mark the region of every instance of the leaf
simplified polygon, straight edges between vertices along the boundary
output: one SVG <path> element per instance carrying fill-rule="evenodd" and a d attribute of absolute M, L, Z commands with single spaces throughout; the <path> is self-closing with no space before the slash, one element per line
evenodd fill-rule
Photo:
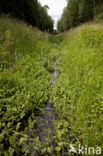
<path fill-rule="evenodd" d="M 21 122 L 19 122 L 16 126 L 16 131 L 18 131 L 19 127 L 20 129 Z"/>
<path fill-rule="evenodd" d="M 27 139 L 28 138 L 22 137 L 21 139 L 20 137 L 19 146 L 23 144 L 23 142 L 24 144 Z"/>
<path fill-rule="evenodd" d="M 10 147 L 8 151 L 9 152 L 9 156 L 13 156 L 14 152 L 14 149 Z"/>
<path fill-rule="evenodd" d="M 57 152 L 61 152 L 59 151 L 63 148 L 59 147 L 57 147 L 55 148 Z"/>

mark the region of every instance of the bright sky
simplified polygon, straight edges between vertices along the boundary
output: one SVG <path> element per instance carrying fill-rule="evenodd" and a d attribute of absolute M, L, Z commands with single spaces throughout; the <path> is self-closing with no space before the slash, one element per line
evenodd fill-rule
<path fill-rule="evenodd" d="M 61 16 L 63 12 L 64 7 L 68 4 L 67 3 L 66 0 L 39 0 L 39 2 L 40 2 L 42 6 L 47 5 L 48 5 L 50 9 L 48 10 L 48 14 L 53 18 L 54 22 L 54 27 L 56 30 L 57 24 L 58 19 L 61 17 Z"/>

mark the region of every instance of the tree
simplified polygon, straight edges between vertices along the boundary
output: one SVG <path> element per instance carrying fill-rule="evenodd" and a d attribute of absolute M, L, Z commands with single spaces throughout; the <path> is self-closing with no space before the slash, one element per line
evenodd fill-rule
<path fill-rule="evenodd" d="M 94 16 L 99 19 L 103 19 L 103 0 L 67 0 L 67 4 L 66 8 L 65 8 L 61 18 L 58 22 L 58 31 L 62 32 L 71 28 L 72 27 L 79 25 L 81 23 L 88 21 L 93 20 Z"/>
<path fill-rule="evenodd" d="M 79 4 L 79 10 L 80 22 L 84 22 L 92 19 L 93 18 L 94 10 L 94 0 L 81 0 Z"/>
<path fill-rule="evenodd" d="M 48 30 L 50 32 L 54 31 L 53 30 L 53 21 L 49 15 L 48 16 L 47 11 L 48 7 L 46 6 L 42 7 L 40 3 L 39 4 L 38 0 L 0 0 L 0 13 L 3 13 L 8 14 L 8 13 L 12 16 L 18 18 L 22 20 L 25 20 L 27 23 L 37 27 L 41 30 L 44 30 L 42 31 Z"/>

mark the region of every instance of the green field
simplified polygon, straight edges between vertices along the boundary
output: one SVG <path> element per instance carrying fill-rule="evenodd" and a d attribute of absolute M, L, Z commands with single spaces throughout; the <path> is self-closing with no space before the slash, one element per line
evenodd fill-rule
<path fill-rule="evenodd" d="M 0 155 L 3 156 L 23 155 L 42 156 L 46 151 L 46 155 L 51 155 L 64 156 L 65 154 L 69 155 L 70 145 L 68 144 L 73 144 L 76 148 L 79 143 L 83 146 L 95 147 L 93 148 L 99 147 L 103 148 L 103 29 L 102 24 L 97 24 L 93 23 L 87 24 L 58 35 L 51 35 L 47 33 L 44 33 L 32 27 L 15 20 L 7 18 L 1 18 L 0 21 Z M 55 133 L 52 140 L 55 142 L 55 146 L 47 144 L 43 145 L 38 138 L 34 138 L 35 134 L 36 124 L 38 116 L 43 113 L 43 111 L 48 100 L 53 105 L 57 119 L 53 121 L 54 125 Z M 35 152 L 30 154 L 30 150 L 26 150 L 31 146 L 28 142 L 28 127 L 32 135 L 30 139 L 36 141 Z M 58 76 L 55 85 L 52 85 L 52 80 L 54 69 L 54 63 L 58 64 L 57 65 Z"/>

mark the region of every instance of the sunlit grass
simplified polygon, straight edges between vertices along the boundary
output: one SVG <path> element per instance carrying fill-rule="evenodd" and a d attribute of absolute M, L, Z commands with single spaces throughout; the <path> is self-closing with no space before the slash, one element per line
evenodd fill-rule
<path fill-rule="evenodd" d="M 102 25 L 94 24 L 86 24 L 80 27 L 73 29 L 69 32 L 63 34 L 65 37 L 64 41 L 61 44 L 60 56 L 58 62 L 58 66 L 59 76 L 56 84 L 53 89 L 53 94 L 50 101 L 54 102 L 55 108 L 60 120 L 56 124 L 56 130 L 57 128 L 56 135 L 57 143 L 59 148 L 56 150 L 60 151 L 64 147 L 68 152 L 70 148 L 69 143 L 76 145 L 81 144 L 82 146 L 86 145 L 94 147 L 99 147 L 97 146 L 103 147 L 102 139 L 103 121 L 103 82 L 103 30 Z M 59 146 L 63 143 L 64 142 L 63 146 Z M 61 36 L 62 37 L 62 33 Z"/>
<path fill-rule="evenodd" d="M 42 109 L 47 101 L 49 96 L 49 90 L 51 83 L 51 76 L 47 69 L 49 65 L 45 65 L 48 58 L 51 47 L 49 40 L 49 34 L 43 33 L 38 30 L 20 22 L 6 17 L 4 17 L 0 19 L 0 155 L 12 155 L 16 153 L 20 154 L 22 153 L 26 154 L 27 152 L 28 145 L 27 141 L 29 136 L 28 131 L 28 127 L 31 127 L 30 124 L 34 126 L 30 131 L 35 135 L 34 130 L 35 132 L 35 125 L 38 113 L 41 113 Z M 30 139 L 34 139 L 33 137 Z"/>

